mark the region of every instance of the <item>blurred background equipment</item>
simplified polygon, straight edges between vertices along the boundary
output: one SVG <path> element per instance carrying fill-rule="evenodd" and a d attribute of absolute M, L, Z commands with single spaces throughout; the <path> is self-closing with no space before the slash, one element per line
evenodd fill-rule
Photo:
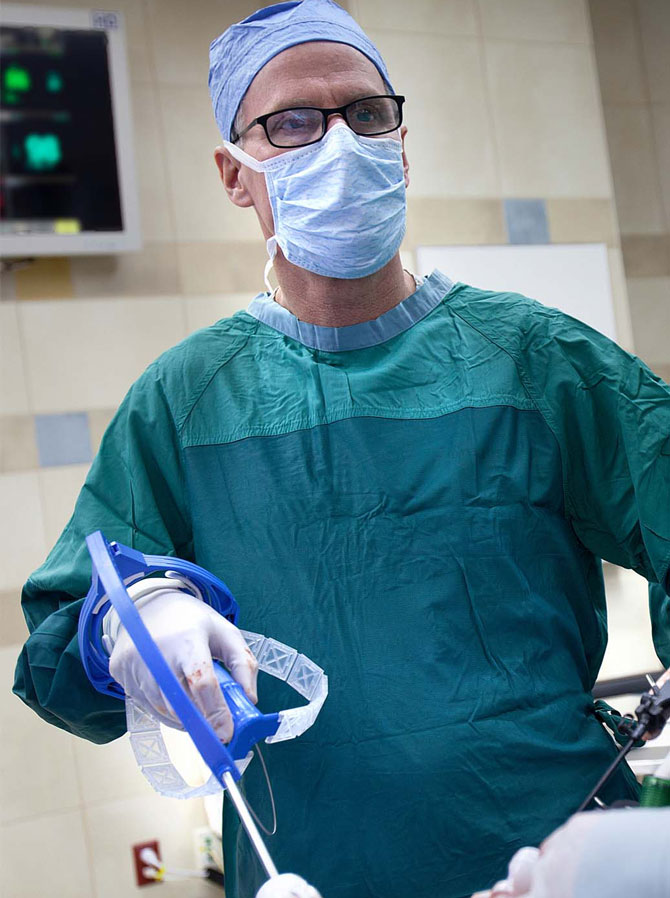
<path fill-rule="evenodd" d="M 131 145 L 129 104 L 122 19 L 121 14 L 9 5 L 4 8 L 0 31 L 0 230 L 3 256 L 50 255 L 117 252 L 139 248 L 138 213 Z"/>

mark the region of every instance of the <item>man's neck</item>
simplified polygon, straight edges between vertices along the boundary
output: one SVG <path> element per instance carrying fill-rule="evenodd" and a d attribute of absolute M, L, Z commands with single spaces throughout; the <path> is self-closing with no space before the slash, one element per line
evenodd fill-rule
<path fill-rule="evenodd" d="M 379 271 L 365 278 L 351 280 L 322 277 L 291 264 L 278 251 L 274 264 L 274 273 L 280 284 L 274 299 L 299 319 L 315 325 L 337 327 L 352 325 L 377 318 L 397 305 L 415 291 L 416 285 L 411 275 L 404 271 L 398 254 Z"/>

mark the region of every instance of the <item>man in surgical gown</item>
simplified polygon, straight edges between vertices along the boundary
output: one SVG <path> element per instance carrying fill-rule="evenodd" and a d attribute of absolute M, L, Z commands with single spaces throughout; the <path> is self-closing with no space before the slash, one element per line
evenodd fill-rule
<path fill-rule="evenodd" d="M 670 665 L 670 389 L 636 358 L 581 322 L 519 295 L 478 290 L 436 271 L 421 280 L 403 271 L 399 258 L 398 199 L 407 176 L 403 129 L 365 137 L 369 112 L 343 108 L 361 98 L 393 94 L 383 61 L 353 20 L 327 0 L 267 8 L 226 33 L 212 48 L 211 86 L 217 119 L 227 142 L 249 128 L 243 139 L 216 151 L 224 188 L 238 206 L 253 206 L 273 256 L 278 291 L 258 294 L 247 310 L 197 332 L 156 360 L 133 385 L 108 429 L 67 527 L 47 560 L 27 581 L 22 602 L 31 632 L 18 664 L 15 691 L 47 721 L 95 742 L 113 740 L 125 731 L 123 704 L 94 691 L 83 672 L 76 640 L 78 614 L 92 573 L 83 539 L 93 530 L 145 552 L 191 559 L 226 581 L 241 607 L 240 625 L 292 645 L 326 669 L 332 689 L 315 727 L 298 740 L 272 746 L 265 755 L 279 813 L 279 832 L 267 842 L 279 869 L 301 874 L 329 898 L 462 898 L 500 878 L 517 847 L 537 844 L 572 813 L 615 754 L 615 745 L 596 715 L 591 692 L 607 642 L 601 558 L 637 571 L 658 587 L 653 609 L 659 657 Z M 272 145 L 261 118 L 284 108 L 326 108 L 324 133 L 304 150 Z M 234 814 L 225 811 L 224 846 L 228 898 L 250 896 L 263 876 Z M 293 202 L 304 172 L 323 163 L 324 216 L 300 227 Z M 269 803 L 262 773 L 253 763 L 241 781 L 251 804 L 264 817 Z M 601 796 L 606 800 L 636 796 L 634 775 L 624 766 Z M 270 711 L 288 701 L 278 685 L 260 681 L 260 706 Z M 328 191 L 340 167 L 345 218 Z M 391 192 L 370 198 L 389 159 Z M 382 266 L 360 275 L 379 250 Z"/>

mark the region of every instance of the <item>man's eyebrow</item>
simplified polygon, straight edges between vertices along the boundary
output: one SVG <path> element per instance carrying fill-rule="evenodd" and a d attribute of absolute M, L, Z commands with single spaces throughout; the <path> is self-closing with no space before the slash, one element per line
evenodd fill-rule
<path fill-rule="evenodd" d="M 288 100 L 274 103 L 271 111 L 275 111 L 298 107 L 311 107 L 315 106 L 314 102 L 304 98 L 293 98 Z"/>
<path fill-rule="evenodd" d="M 332 107 L 323 107 L 306 98 L 293 98 L 291 99 L 273 104 L 271 109 L 266 114 L 272 114 L 273 112 L 300 107 L 327 108 Z M 339 105 L 345 105 L 367 97 L 384 95 L 369 90 L 358 92 L 353 96 L 347 102 Z"/>

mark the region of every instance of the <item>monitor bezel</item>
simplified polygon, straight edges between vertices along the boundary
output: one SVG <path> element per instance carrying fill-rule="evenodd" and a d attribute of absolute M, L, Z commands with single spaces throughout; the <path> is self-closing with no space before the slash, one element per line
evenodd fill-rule
<path fill-rule="evenodd" d="M 72 235 L 49 234 L 0 234 L 0 257 L 23 258 L 37 256 L 73 256 L 85 254 L 103 255 L 137 251 L 142 247 L 136 170 L 135 166 L 132 118 L 126 48 L 125 25 L 122 12 L 88 8 L 80 9 L 11 4 L 3 4 L 0 13 L 1 25 L 36 26 L 89 30 L 104 30 L 108 36 L 110 84 L 123 229 L 119 231 L 83 231 Z"/>

